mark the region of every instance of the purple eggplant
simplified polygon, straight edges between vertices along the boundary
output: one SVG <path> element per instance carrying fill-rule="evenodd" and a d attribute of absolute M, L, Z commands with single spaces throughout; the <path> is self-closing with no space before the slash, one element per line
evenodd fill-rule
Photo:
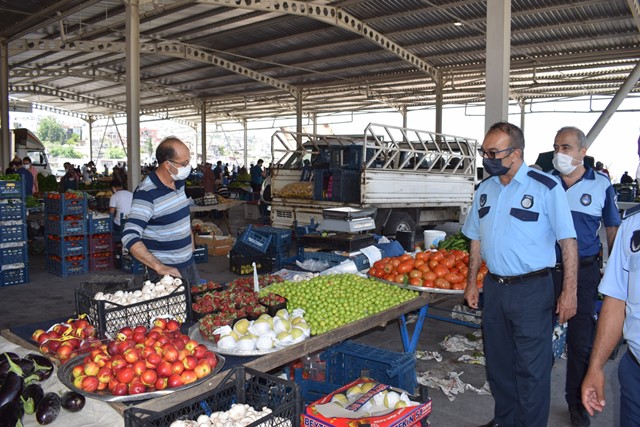
<path fill-rule="evenodd" d="M 6 375 L 5 380 L 0 388 L 0 407 L 12 402 L 17 402 L 23 390 L 24 386 L 24 380 L 22 376 L 12 371 Z"/>
<path fill-rule="evenodd" d="M 24 415 L 24 411 L 23 406 L 21 402 L 16 401 L 8 403 L 0 408 L 0 427 L 11 427 L 22 426 L 22 420 Z"/>
<path fill-rule="evenodd" d="M 68 391 L 62 396 L 61 400 L 61 404 L 64 409 L 71 412 L 78 412 L 84 408 L 86 401 L 84 396 L 76 392 L 72 391 Z"/>
<path fill-rule="evenodd" d="M 61 401 L 60 396 L 56 393 L 50 392 L 46 393 L 43 399 L 39 404 L 36 410 L 36 419 L 38 423 L 42 425 L 46 425 L 51 423 L 55 421 L 59 414 L 61 409 Z"/>
<path fill-rule="evenodd" d="M 35 368 L 34 374 L 37 375 L 39 381 L 43 381 L 49 378 L 52 374 L 54 370 L 54 366 L 52 362 L 47 358 L 41 355 L 33 353 L 30 353 L 25 356 L 25 359 L 31 360 L 34 364 Z"/>
<path fill-rule="evenodd" d="M 25 413 L 29 415 L 34 414 L 38 405 L 43 398 L 45 394 L 41 386 L 35 383 L 32 383 L 25 387 L 21 395 L 24 406 Z"/>

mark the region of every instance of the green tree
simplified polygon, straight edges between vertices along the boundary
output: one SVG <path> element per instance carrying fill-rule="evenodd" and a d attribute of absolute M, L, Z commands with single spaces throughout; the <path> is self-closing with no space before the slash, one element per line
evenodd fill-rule
<path fill-rule="evenodd" d="M 52 158 L 58 158 L 58 157 L 79 159 L 83 157 L 81 153 L 77 152 L 73 146 L 56 144 L 49 144 L 48 149 L 49 153 Z"/>
<path fill-rule="evenodd" d="M 152 139 L 149 135 L 146 140 L 146 144 L 147 152 L 150 157 L 153 157 L 154 155 L 154 150 L 153 146 Z"/>
<path fill-rule="evenodd" d="M 106 156 L 109 159 L 115 159 L 127 157 L 122 147 L 116 146 L 112 146 L 107 149 Z"/>
<path fill-rule="evenodd" d="M 80 137 L 78 134 L 74 133 L 73 133 L 69 139 L 67 140 L 66 144 L 71 145 L 78 145 L 76 144 L 80 141 Z"/>
<path fill-rule="evenodd" d="M 63 146 L 67 141 L 66 132 L 64 127 L 52 116 L 48 116 L 41 120 L 38 125 L 37 134 L 40 139 L 44 142 L 53 143 L 57 143 Z"/>

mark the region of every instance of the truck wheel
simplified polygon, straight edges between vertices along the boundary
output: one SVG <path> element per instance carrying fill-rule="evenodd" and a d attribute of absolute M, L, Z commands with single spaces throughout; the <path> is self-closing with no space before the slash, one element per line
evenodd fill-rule
<path fill-rule="evenodd" d="M 384 235 L 395 235 L 397 231 L 411 231 L 415 232 L 416 228 L 416 224 L 414 220 L 406 213 L 402 212 L 395 212 L 397 213 L 392 213 L 384 227 Z"/>

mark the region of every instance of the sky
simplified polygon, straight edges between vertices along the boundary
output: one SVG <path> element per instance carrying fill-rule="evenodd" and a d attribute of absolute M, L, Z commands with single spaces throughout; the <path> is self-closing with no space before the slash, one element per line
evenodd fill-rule
<path fill-rule="evenodd" d="M 527 106 L 524 122 L 525 148 L 525 161 L 529 164 L 534 163 L 539 153 L 551 150 L 556 131 L 564 126 L 576 126 L 587 134 L 609 102 L 609 98 L 596 97 L 539 103 Z M 604 163 L 610 172 L 613 182 L 618 182 L 624 170 L 634 176 L 638 163 L 638 139 L 640 135 L 640 96 L 630 96 L 624 101 L 588 150 L 587 154 Z M 484 134 L 484 107 L 480 106 L 468 107 L 445 108 L 443 114 L 443 133 L 477 139 L 481 144 Z M 371 112 L 366 114 L 340 115 L 319 118 L 320 124 L 329 123 L 334 134 L 358 134 L 363 132 L 368 123 L 375 123 L 396 126 L 402 126 L 401 113 Z M 250 124 L 251 133 L 263 148 L 263 156 L 266 160 L 270 155 L 269 142 L 272 134 L 282 126 L 295 126 L 294 121 L 267 120 Z M 175 135 L 194 141 L 199 136 L 194 130 L 170 121 L 150 121 L 141 123 L 141 127 L 157 127 L 160 136 Z M 409 128 L 428 131 L 435 131 L 435 111 L 431 109 L 409 112 L 407 122 Z M 33 114 L 19 113 L 10 113 L 10 124 L 18 123 L 35 131 L 38 118 L 54 114 L 35 110 Z M 241 136 L 241 125 L 226 124 L 221 128 L 209 123 L 208 134 L 222 133 L 226 138 L 231 135 Z M 67 116 L 53 115 L 66 126 L 78 126 L 83 121 Z M 511 107 L 508 121 L 519 126 L 521 118 L 518 107 Z M 127 133 L 123 124 L 119 132 Z"/>

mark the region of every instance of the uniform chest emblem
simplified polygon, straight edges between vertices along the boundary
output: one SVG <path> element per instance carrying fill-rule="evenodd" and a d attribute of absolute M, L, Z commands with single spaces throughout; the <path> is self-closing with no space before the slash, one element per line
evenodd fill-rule
<path fill-rule="evenodd" d="M 587 206 L 591 204 L 592 200 L 591 195 L 586 193 L 582 195 L 580 199 L 580 203 L 584 206 Z"/>
<path fill-rule="evenodd" d="M 479 201 L 480 207 L 484 207 L 486 203 L 487 199 L 487 195 L 483 193 L 483 194 L 480 195 L 480 197 Z"/>
<path fill-rule="evenodd" d="M 630 248 L 631 252 L 635 253 L 639 251 L 640 251 L 640 230 L 637 230 L 633 232 L 630 243 Z"/>
<path fill-rule="evenodd" d="M 521 206 L 525 209 L 529 209 L 533 206 L 534 202 L 534 200 L 533 196 L 529 195 L 524 195 L 521 201 Z"/>

